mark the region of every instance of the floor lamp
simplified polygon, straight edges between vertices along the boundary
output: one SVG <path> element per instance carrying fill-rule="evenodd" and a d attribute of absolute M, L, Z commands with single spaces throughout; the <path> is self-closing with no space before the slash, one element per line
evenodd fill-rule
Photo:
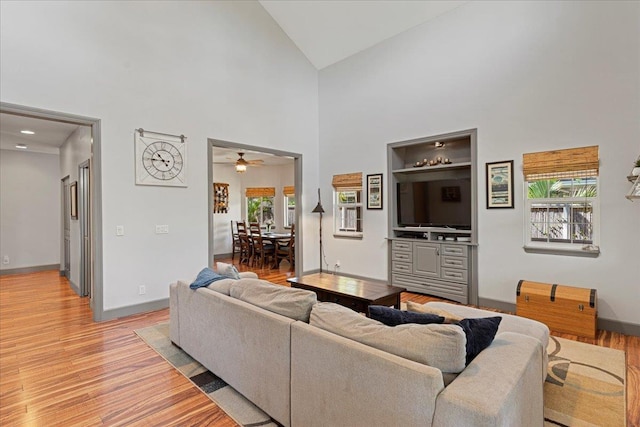
<path fill-rule="evenodd" d="M 319 238 L 320 258 L 320 273 L 322 273 L 322 215 L 324 212 L 324 210 L 321 203 L 320 193 L 320 189 L 318 187 L 318 203 L 314 209 L 313 208 L 312 213 L 319 213 L 320 215 L 319 232 Z"/>

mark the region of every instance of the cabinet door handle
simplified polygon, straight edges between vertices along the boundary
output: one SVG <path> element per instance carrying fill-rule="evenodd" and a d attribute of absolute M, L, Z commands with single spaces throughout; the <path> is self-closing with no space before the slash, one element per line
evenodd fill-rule
<path fill-rule="evenodd" d="M 439 256 L 440 254 L 439 253 L 439 249 L 436 249 L 436 255 Z"/>

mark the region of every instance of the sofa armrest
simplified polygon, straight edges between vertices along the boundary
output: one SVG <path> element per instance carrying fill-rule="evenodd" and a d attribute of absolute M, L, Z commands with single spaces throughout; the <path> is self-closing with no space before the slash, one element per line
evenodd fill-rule
<path fill-rule="evenodd" d="M 542 426 L 544 422 L 543 405 L 543 385 L 542 362 L 544 350 L 540 341 L 532 337 L 510 332 L 498 334 L 492 344 L 475 358 L 456 379 L 449 384 L 437 399 L 433 426 L 468 426 Z"/>
<path fill-rule="evenodd" d="M 291 425 L 311 427 L 318 426 L 429 426 L 432 421 L 436 397 L 444 388 L 442 374 L 438 369 L 391 354 L 298 321 L 291 325 Z"/>

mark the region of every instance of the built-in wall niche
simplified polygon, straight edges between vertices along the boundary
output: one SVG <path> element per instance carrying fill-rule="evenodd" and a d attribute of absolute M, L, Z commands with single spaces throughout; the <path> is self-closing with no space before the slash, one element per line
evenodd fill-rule
<path fill-rule="evenodd" d="M 443 297 L 463 303 L 477 304 L 477 188 L 476 129 L 392 143 L 387 146 L 389 191 L 389 283 L 399 284 L 412 291 Z"/>
<path fill-rule="evenodd" d="M 405 146 L 400 146 L 394 149 L 394 153 L 395 161 L 393 165 L 393 170 L 414 169 L 426 169 L 467 165 L 471 164 L 470 136 L 466 136 L 461 138 L 449 139 L 444 138 L 438 141 L 420 142 Z"/>

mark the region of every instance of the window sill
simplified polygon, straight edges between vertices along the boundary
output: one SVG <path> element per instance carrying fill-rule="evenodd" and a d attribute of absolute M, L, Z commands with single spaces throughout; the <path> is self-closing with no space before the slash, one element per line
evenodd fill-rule
<path fill-rule="evenodd" d="M 363 233 L 359 232 L 346 233 L 346 232 L 341 233 L 337 232 L 334 232 L 333 236 L 337 238 L 343 238 L 362 239 L 363 237 Z"/>
<path fill-rule="evenodd" d="M 525 252 L 530 253 L 537 253 L 555 255 L 572 256 L 585 257 L 589 257 L 594 258 L 599 256 L 600 250 L 598 246 L 593 247 L 596 249 L 583 249 L 582 246 L 574 248 L 560 247 L 538 246 L 525 245 L 524 248 Z"/>

